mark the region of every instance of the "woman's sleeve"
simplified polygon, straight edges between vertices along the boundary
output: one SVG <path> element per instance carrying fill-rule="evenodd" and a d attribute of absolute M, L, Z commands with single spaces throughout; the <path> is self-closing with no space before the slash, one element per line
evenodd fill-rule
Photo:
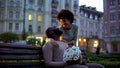
<path fill-rule="evenodd" d="M 53 61 L 53 45 L 49 42 L 45 44 L 43 48 L 43 54 L 46 65 L 52 67 L 61 67 L 65 65 L 65 62 L 61 61 Z"/>
<path fill-rule="evenodd" d="M 75 26 L 74 33 L 74 38 L 72 40 L 73 44 L 76 45 L 77 38 L 78 30 L 78 26 Z"/>

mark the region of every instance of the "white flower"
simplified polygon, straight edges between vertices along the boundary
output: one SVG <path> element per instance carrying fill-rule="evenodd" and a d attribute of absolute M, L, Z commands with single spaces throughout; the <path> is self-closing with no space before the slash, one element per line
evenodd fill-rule
<path fill-rule="evenodd" d="M 69 60 L 78 60 L 80 58 L 81 52 L 79 48 L 80 47 L 75 46 L 71 46 L 73 47 L 67 49 L 64 51 L 63 60 L 65 62 Z"/>

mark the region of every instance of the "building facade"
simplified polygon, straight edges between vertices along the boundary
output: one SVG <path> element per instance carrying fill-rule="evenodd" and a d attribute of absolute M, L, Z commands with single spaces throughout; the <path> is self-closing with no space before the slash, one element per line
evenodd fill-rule
<path fill-rule="evenodd" d="M 43 36 L 46 29 L 51 26 L 59 26 L 58 21 L 56 19 L 56 14 L 62 9 L 68 9 L 72 11 L 74 13 L 76 20 L 75 22 L 79 21 L 78 20 L 78 10 L 79 12 L 78 8 L 79 8 L 78 6 L 79 0 L 0 0 L 0 33 L 7 32 L 14 32 L 18 34 L 22 34 L 23 30 L 24 30 L 29 33 L 31 33 L 35 36 Z"/>
<path fill-rule="evenodd" d="M 104 0 L 104 19 L 103 17 L 104 21 L 104 40 L 105 40 L 108 53 L 120 53 L 120 49 L 119 51 L 120 47 L 120 0 Z"/>
<path fill-rule="evenodd" d="M 79 45 L 80 47 L 87 48 L 87 50 L 91 52 L 95 52 L 95 49 L 99 46 L 101 46 L 101 44 L 100 44 L 103 37 L 102 35 L 103 31 L 102 27 L 103 29 L 103 13 L 98 11 L 97 11 L 95 7 L 88 6 L 88 8 L 86 5 L 82 5 L 81 7 L 80 5 L 79 20 L 79 27 L 78 31 L 79 29 L 78 34 L 78 36 L 79 40 L 78 38 Z"/>

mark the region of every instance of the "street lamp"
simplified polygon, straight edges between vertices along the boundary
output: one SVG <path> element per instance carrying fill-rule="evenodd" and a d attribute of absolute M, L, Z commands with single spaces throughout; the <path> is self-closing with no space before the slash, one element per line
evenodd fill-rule
<path fill-rule="evenodd" d="M 93 44 L 93 45 L 96 49 L 98 46 L 98 41 L 96 39 Z"/>
<path fill-rule="evenodd" d="M 79 38 L 80 45 L 82 46 L 86 45 L 86 39 L 84 38 Z"/>

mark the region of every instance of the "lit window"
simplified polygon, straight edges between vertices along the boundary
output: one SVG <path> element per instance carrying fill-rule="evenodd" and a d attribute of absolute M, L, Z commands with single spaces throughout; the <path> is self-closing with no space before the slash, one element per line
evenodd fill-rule
<path fill-rule="evenodd" d="M 28 19 L 30 22 L 33 18 L 32 17 L 32 14 L 29 14 Z"/>
<path fill-rule="evenodd" d="M 42 15 L 41 17 L 39 14 L 38 19 L 39 22 L 42 21 Z"/>

